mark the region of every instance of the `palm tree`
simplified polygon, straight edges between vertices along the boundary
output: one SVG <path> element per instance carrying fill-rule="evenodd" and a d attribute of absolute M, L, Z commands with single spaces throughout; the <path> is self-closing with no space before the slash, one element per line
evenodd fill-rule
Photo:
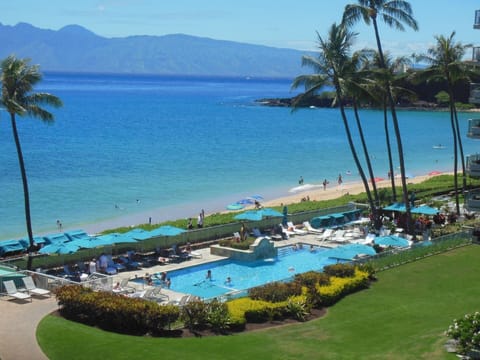
<path fill-rule="evenodd" d="M 384 53 L 385 69 L 381 68 L 380 56 L 376 50 L 367 52 L 369 59 L 366 63 L 366 68 L 370 71 L 369 78 L 371 81 L 368 85 L 370 88 L 368 94 L 376 94 L 370 99 L 383 107 L 384 127 L 386 142 L 390 179 L 392 191 L 392 201 L 397 202 L 392 151 L 391 149 L 390 132 L 388 122 L 388 103 L 387 84 L 390 84 L 390 89 L 396 103 L 401 96 L 408 96 L 410 99 L 416 95 L 409 90 L 397 85 L 398 81 L 406 77 L 399 71 L 412 62 L 406 57 L 400 57 L 394 58 L 388 53 Z"/>
<path fill-rule="evenodd" d="M 461 61 L 465 53 L 467 48 L 473 46 L 469 44 L 464 45 L 459 42 L 454 42 L 455 30 L 448 37 L 440 36 L 435 36 L 436 44 L 432 47 L 428 49 L 427 54 L 419 56 L 419 59 L 425 61 L 431 65 L 423 71 L 418 73 L 417 77 L 421 80 L 427 79 L 427 81 L 440 81 L 445 83 L 449 97 L 449 103 L 450 115 L 454 146 L 454 183 L 457 215 L 460 211 L 458 189 L 458 151 L 460 151 L 460 157 L 462 162 L 463 184 L 463 190 L 465 193 L 466 185 L 466 179 L 464 155 L 455 102 L 455 85 L 458 81 L 467 79 L 476 73 L 469 69 L 467 65 Z"/>
<path fill-rule="evenodd" d="M 43 104 L 55 107 L 59 107 L 63 105 L 60 99 L 48 93 L 36 93 L 32 91 L 36 84 L 41 81 L 42 76 L 37 65 L 29 65 L 30 59 L 18 59 L 12 55 L 3 60 L 0 65 L 1 71 L 1 83 L 2 87 L 1 104 L 10 115 L 11 124 L 18 157 L 23 186 L 26 224 L 30 247 L 29 254 L 33 248 L 34 244 L 30 210 L 30 204 L 28 184 L 23 155 L 16 123 L 16 116 L 27 116 L 36 117 L 48 123 L 53 121 L 53 114 L 41 107 Z M 31 258 L 29 255 L 28 269 L 31 265 Z"/>
<path fill-rule="evenodd" d="M 355 70 L 349 57 L 349 52 L 354 38 L 356 34 L 348 30 L 345 26 L 333 24 L 330 29 L 326 41 L 317 33 L 319 43 L 320 53 L 318 57 L 306 56 L 302 57 L 302 65 L 312 67 L 316 74 L 308 75 L 302 75 L 295 78 L 291 88 L 297 88 L 302 85 L 305 85 L 306 92 L 298 96 L 294 104 L 294 109 L 307 98 L 319 91 L 327 84 L 333 85 L 335 89 L 335 101 L 339 108 L 352 155 L 365 189 L 372 212 L 375 212 L 375 206 L 368 183 L 367 179 L 360 162 L 357 153 L 353 140 L 345 110 L 345 94 L 346 84 Z"/>
<path fill-rule="evenodd" d="M 416 31 L 418 29 L 418 25 L 412 14 L 412 10 L 409 2 L 402 0 L 358 0 L 358 4 L 350 4 L 345 7 L 342 22 L 349 26 L 351 26 L 362 19 L 368 25 L 373 24 L 377 46 L 380 58 L 381 68 L 385 68 L 385 62 L 378 27 L 377 18 L 378 14 L 388 26 L 393 27 L 401 31 L 405 30 L 404 23 Z M 386 87 L 387 97 L 390 107 L 397 144 L 402 183 L 403 199 L 406 207 L 407 219 L 407 232 L 410 232 L 410 224 L 411 220 L 410 205 L 408 199 L 408 190 L 406 180 L 402 141 L 395 106 L 395 102 L 388 81 Z"/>

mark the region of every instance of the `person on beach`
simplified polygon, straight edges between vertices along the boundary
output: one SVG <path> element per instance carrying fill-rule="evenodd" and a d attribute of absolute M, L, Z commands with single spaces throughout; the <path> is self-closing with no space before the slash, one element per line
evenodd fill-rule
<path fill-rule="evenodd" d="M 300 176 L 299 181 L 298 180 L 299 185 L 303 185 L 304 183 L 304 181 L 303 176 Z"/>
<path fill-rule="evenodd" d="M 324 179 L 323 184 L 322 182 L 323 186 L 323 190 L 325 191 L 327 187 L 328 183 L 327 179 Z"/>
<path fill-rule="evenodd" d="M 340 173 L 338 176 L 338 185 L 341 186 L 343 182 L 342 176 Z"/>

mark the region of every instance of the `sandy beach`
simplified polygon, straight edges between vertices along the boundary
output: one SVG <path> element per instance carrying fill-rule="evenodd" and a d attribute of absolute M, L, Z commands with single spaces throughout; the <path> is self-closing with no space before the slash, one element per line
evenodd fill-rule
<path fill-rule="evenodd" d="M 364 192 L 363 184 L 359 181 L 345 181 L 341 186 L 330 183 L 324 191 L 322 185 L 314 185 L 304 184 L 304 191 L 298 191 L 289 195 L 263 201 L 262 205 L 266 207 L 278 206 L 301 202 L 303 198 L 308 196 L 311 200 L 319 201 L 337 198 L 346 194 L 358 194 Z M 83 229 L 89 233 L 94 234 L 99 233 L 103 231 L 120 227 L 134 227 L 146 223 L 152 211 L 148 211 L 140 213 L 85 225 Z M 180 206 L 169 212 L 168 218 L 166 217 L 160 219 L 154 218 L 153 224 L 169 220 L 174 220 L 194 216 L 194 210 L 188 207 L 183 208 Z M 422 182 L 434 176 L 429 175 L 421 175 L 407 180 L 409 184 L 414 184 Z M 210 208 L 206 207 L 205 211 L 207 215 L 220 212 L 228 212 L 223 208 Z M 376 182 L 377 188 L 389 187 L 391 183 L 387 179 Z M 400 187 L 400 179 L 396 177 L 396 185 Z M 253 205 L 243 209 L 245 210 L 253 208 Z M 202 208 L 201 204 L 198 208 Z M 217 206 L 220 206 L 218 202 Z"/>
<path fill-rule="evenodd" d="M 346 194 L 356 195 L 365 191 L 364 187 L 362 182 L 358 181 L 359 182 L 345 182 L 341 185 L 334 184 L 330 183 L 325 190 L 322 188 L 316 187 L 312 189 L 292 194 L 292 195 L 271 200 L 264 202 L 264 206 L 279 206 L 283 204 L 290 204 L 300 202 L 304 197 L 309 196 L 310 200 L 314 200 L 317 201 L 337 198 Z M 407 183 L 412 184 L 420 183 L 432 177 L 428 175 L 423 175 L 408 179 Z M 377 188 L 383 188 L 391 186 L 390 180 L 387 179 L 376 182 Z M 401 185 L 400 178 L 395 179 L 397 187 Z"/>

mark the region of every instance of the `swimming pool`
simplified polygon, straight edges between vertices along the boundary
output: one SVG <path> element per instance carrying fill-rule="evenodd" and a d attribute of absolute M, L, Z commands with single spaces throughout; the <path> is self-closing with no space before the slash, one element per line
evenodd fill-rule
<path fill-rule="evenodd" d="M 328 249 L 320 247 L 315 247 L 312 253 L 309 247 L 305 246 L 301 249 L 295 250 L 291 247 L 279 248 L 277 258 L 261 260 L 250 262 L 243 262 L 227 259 L 168 272 L 168 276 L 171 280 L 171 290 L 194 295 L 207 299 L 228 295 L 245 293 L 248 289 L 271 282 L 291 279 L 296 274 L 302 273 L 312 270 L 321 271 L 324 266 L 336 263 L 340 260 L 321 255 Z M 209 269 L 212 275 L 211 279 L 206 279 L 206 274 Z M 160 280 L 154 278 L 155 285 L 160 285 Z M 231 277 L 231 284 L 226 283 L 227 277 Z M 159 279 L 161 273 L 155 274 Z"/>

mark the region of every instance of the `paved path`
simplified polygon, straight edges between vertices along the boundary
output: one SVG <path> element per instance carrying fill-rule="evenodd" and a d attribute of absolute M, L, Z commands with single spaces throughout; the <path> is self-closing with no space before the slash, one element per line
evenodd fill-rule
<path fill-rule="evenodd" d="M 50 297 L 34 297 L 32 302 L 27 302 L 16 300 L 9 301 L 3 298 L 0 301 L 0 360 L 48 360 L 38 345 L 36 338 L 36 331 L 38 324 L 42 318 L 53 311 L 58 308 L 56 300 L 54 296 Z"/>

